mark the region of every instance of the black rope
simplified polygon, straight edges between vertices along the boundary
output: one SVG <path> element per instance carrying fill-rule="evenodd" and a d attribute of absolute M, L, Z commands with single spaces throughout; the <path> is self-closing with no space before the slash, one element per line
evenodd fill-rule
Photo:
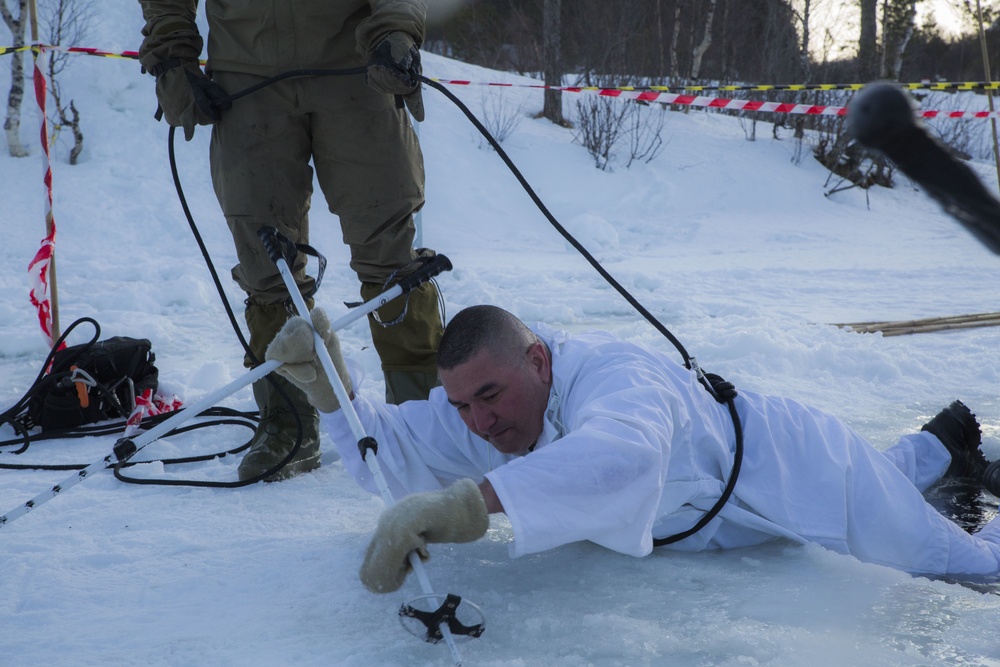
<path fill-rule="evenodd" d="M 337 69 L 301 69 L 288 71 L 262 81 L 243 90 L 213 102 L 213 106 L 221 107 L 245 96 L 285 79 L 300 77 L 334 76 L 364 74 L 368 71 L 366 66 L 358 66 L 360 67 Z"/>
<path fill-rule="evenodd" d="M 178 197 L 190 229 L 201 252 L 223 305 L 234 331 L 242 346 L 251 360 L 255 365 L 260 363 L 253 354 L 239 326 L 216 269 L 206 246 L 187 203 L 181 183 L 177 167 L 175 151 L 175 127 L 171 126 L 168 132 L 168 154 L 172 177 Z"/>
<path fill-rule="evenodd" d="M 420 81 L 440 91 L 459 108 L 490 144 L 504 162 L 537 207 L 559 234 L 577 250 L 587 261 L 620 295 L 655 328 L 674 345 L 682 357 L 687 368 L 691 369 L 691 357 L 678 339 L 602 266 L 598 260 L 567 230 L 562 226 L 535 192 L 526 179 L 497 141 L 488 130 L 460 99 L 443 85 L 426 77 L 420 76 Z"/>
<path fill-rule="evenodd" d="M 420 80 L 443 93 L 461 110 L 496 151 L 529 196 L 550 223 L 633 308 L 674 345 L 689 370 L 694 370 L 699 380 L 718 402 L 727 404 L 734 425 L 735 439 L 734 461 L 724 492 L 713 506 L 691 529 L 668 537 L 654 539 L 654 546 L 670 544 L 681 540 L 697 532 L 715 518 L 728 501 L 735 487 L 742 465 L 744 445 L 741 421 L 735 406 L 736 388 L 716 376 L 718 383 L 705 374 L 675 336 L 601 265 L 581 243 L 560 224 L 544 204 L 513 162 L 492 135 L 464 103 L 441 84 L 420 75 Z M 726 385 L 732 392 L 721 392 L 716 389 Z"/>
<path fill-rule="evenodd" d="M 205 421 L 176 428 L 167 433 L 162 437 L 171 437 L 199 429 L 220 425 L 234 425 L 254 429 L 258 418 L 255 412 L 245 412 L 223 407 L 212 407 L 198 416 L 209 418 Z M 53 430 L 34 437 L 35 442 L 50 440 L 78 439 L 114 435 L 119 435 L 126 424 L 126 420 L 114 420 L 78 427 L 73 429 Z M 189 457 L 121 462 L 115 467 L 129 467 L 143 463 L 159 462 L 166 466 L 188 463 L 210 461 L 241 452 L 249 447 L 251 439 L 242 444 L 226 451 Z M 0 470 L 33 470 L 56 471 L 81 470 L 91 464 L 17 464 L 0 462 Z M 145 427 L 154 427 L 178 413 L 175 411 L 144 418 L 140 424 Z M 129 478 L 124 475 L 118 478 L 126 482 L 140 484 L 151 484 L 161 481 L 165 484 L 175 485 L 179 480 L 162 480 Z M 19 440 L 0 441 L 0 448 L 18 444 Z M 213 485 L 225 485 L 230 483 L 213 483 Z M 17 455 L 20 452 L 3 452 Z"/>

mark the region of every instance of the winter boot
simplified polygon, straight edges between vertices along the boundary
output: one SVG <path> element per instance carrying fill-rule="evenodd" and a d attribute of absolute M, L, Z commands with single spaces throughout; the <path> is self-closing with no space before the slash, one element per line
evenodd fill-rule
<path fill-rule="evenodd" d="M 965 404 L 957 400 L 942 410 L 920 430 L 929 432 L 938 438 L 951 454 L 952 462 L 945 474 L 946 477 L 964 477 L 981 481 L 989 463 L 980 449 L 981 437 L 980 426 L 975 416 Z"/>
<path fill-rule="evenodd" d="M 409 400 L 426 400 L 431 389 L 439 384 L 436 367 L 436 353 L 443 331 L 438 292 L 434 282 L 427 282 L 404 297 L 397 298 L 379 309 L 368 318 L 373 342 L 381 360 L 386 386 L 386 403 L 399 404 Z M 384 291 L 382 285 L 363 282 L 361 292 L 363 300 L 369 300 Z"/>
<path fill-rule="evenodd" d="M 299 415 L 302 425 L 301 445 L 293 458 L 280 470 L 268 477 L 265 481 L 279 481 L 320 467 L 319 418 L 316 409 L 308 403 L 304 393 L 286 380 L 273 373 L 268 377 L 254 383 L 253 391 L 260 413 L 260 420 L 249 449 L 237 469 L 240 481 L 256 477 L 277 465 L 287 457 L 297 441 L 298 431 L 295 413 Z M 261 304 L 248 300 L 245 315 L 250 333 L 249 347 L 258 361 L 262 361 L 267 347 L 290 316 L 284 304 Z M 280 388 L 291 400 L 291 406 L 281 394 Z M 252 361 L 248 356 L 244 363 L 249 367 Z"/>
<path fill-rule="evenodd" d="M 279 470 L 264 480 L 279 481 L 319 468 L 321 464 L 321 453 L 319 441 L 319 419 L 317 411 L 307 401 L 304 393 L 286 380 L 272 373 L 269 378 L 276 383 L 276 388 L 267 377 L 254 383 L 253 392 L 260 410 L 260 420 L 249 449 L 238 466 L 238 477 L 242 481 L 256 477 L 275 467 L 289 456 L 298 439 L 297 412 L 302 426 L 302 435 L 300 447 L 294 456 Z M 280 392 L 279 388 L 291 398 L 291 407 Z"/>

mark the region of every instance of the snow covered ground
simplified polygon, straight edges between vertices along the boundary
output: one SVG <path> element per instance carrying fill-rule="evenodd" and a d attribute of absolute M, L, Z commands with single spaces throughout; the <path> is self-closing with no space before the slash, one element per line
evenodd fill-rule
<path fill-rule="evenodd" d="M 838 415 L 882 449 L 960 397 L 982 418 L 987 456 L 1000 458 L 1000 333 L 991 328 L 888 338 L 838 329 L 835 322 L 916 318 L 998 310 L 1000 262 L 905 181 L 895 190 L 845 191 L 825 198 L 826 172 L 810 158 L 793 165 L 794 144 L 787 132 L 749 142 L 737 120 L 696 111 L 666 114 L 664 153 L 649 165 L 599 172 L 569 131 L 526 117 L 504 146 L 557 218 L 711 370 L 747 389 L 792 396 Z M 412 638 L 397 623 L 396 608 L 421 590 L 412 580 L 397 595 L 372 596 L 358 582 L 356 569 L 383 503 L 352 483 L 327 442 L 323 468 L 294 480 L 233 490 L 125 485 L 102 472 L 0 530 L 0 663 L 7 665 L 449 665 L 448 649 Z M 722 553 L 681 554 L 663 550 L 638 560 L 582 543 L 515 560 L 508 558 L 509 523 L 495 516 L 487 537 L 472 544 L 435 546 L 426 571 L 437 591 L 456 593 L 481 605 L 489 624 L 483 638 L 460 645 L 466 665 L 813 665 L 1000 665 L 1000 597 L 875 566 L 819 549 L 782 543 Z M 133 61 L 77 56 L 64 84 L 81 111 L 87 145 L 80 166 L 68 167 L 65 134 L 53 154 L 60 310 L 63 327 L 85 315 L 100 321 L 103 337 L 129 335 L 152 340 L 164 388 L 190 403 L 243 375 L 242 354 L 177 201 L 169 171 L 165 125 L 153 122 L 153 85 Z M 600 328 L 667 350 L 671 349 L 545 221 L 495 154 L 483 148 L 473 127 L 443 95 L 426 89 L 427 120 L 420 128 L 428 173 L 423 242 L 450 257 L 456 268 L 439 279 L 449 313 L 483 301 L 508 308 L 523 318 L 573 330 Z M 10 405 L 29 387 L 47 351 L 28 299 L 26 267 L 43 235 L 41 166 L 34 158 L 0 157 L 3 244 L 0 256 L 0 409 Z M 227 276 L 235 254 L 212 191 L 207 164 L 209 131 L 199 128 L 192 143 L 177 142 L 179 169 L 190 206 L 237 312 L 243 296 Z M 318 302 L 337 318 L 358 295 L 337 224 L 318 197 L 312 214 L 313 244 L 331 261 Z M 90 463 L 108 454 L 114 437 L 38 443 L 20 457 L 0 453 L 0 462 Z M 243 428 L 217 427 L 151 444 L 140 456 L 155 458 L 217 451 L 246 439 Z M 109 3 L 89 45 L 113 51 L 138 47 L 139 7 Z M 0 472 L 0 512 L 10 510 L 67 477 L 67 472 Z M 132 468 L 136 475 L 235 481 L 237 459 L 208 463 Z M 384 390 L 364 323 L 342 331 L 343 348 L 369 372 L 363 391 L 378 397 Z M 430 77 L 517 82 L 515 77 L 427 55 L 424 72 Z M 531 114 L 541 107 L 541 92 L 515 88 L 502 91 L 503 102 Z M 478 114 L 490 88 L 453 88 Z M 253 409 L 246 389 L 223 403 Z M 26 103 L 24 140 L 33 141 L 35 121 Z M 8 88 L 6 61 L 0 61 L 0 91 Z M 71 342 L 82 342 L 90 332 L 83 326 Z"/>

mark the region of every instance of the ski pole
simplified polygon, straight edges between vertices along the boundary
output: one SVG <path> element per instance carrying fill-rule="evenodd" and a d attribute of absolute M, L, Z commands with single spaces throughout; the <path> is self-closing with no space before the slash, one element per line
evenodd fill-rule
<path fill-rule="evenodd" d="M 95 473 L 128 459 L 149 444 L 243 388 L 262 378 L 282 364 L 272 359 L 249 371 L 229 384 L 211 393 L 190 406 L 186 407 L 151 429 L 131 438 L 123 438 L 116 443 L 111 453 L 81 470 L 0 517 L 0 527 L 5 526 L 74 486 Z M 352 310 L 330 324 L 333 331 L 339 330 L 384 305 L 403 291 L 394 287 Z"/>
<path fill-rule="evenodd" d="M 393 505 L 395 501 L 380 468 L 376 455 L 366 456 L 367 451 L 377 452 L 377 444 L 374 439 L 366 434 L 345 387 L 334 367 L 333 362 L 322 336 L 315 330 L 306 304 L 295 282 L 289 264 L 281 250 L 286 249 L 291 253 L 295 248 L 273 227 L 263 227 L 258 230 L 258 234 L 271 260 L 275 263 L 299 314 L 313 328 L 314 346 L 321 365 L 325 371 L 350 427 L 383 500 L 387 507 Z M 386 291 L 382 296 L 387 296 L 399 287 L 398 295 L 409 292 L 439 273 L 451 269 L 451 262 L 444 255 L 437 255 L 416 271 L 400 281 L 394 288 Z M 423 592 L 438 604 L 444 604 L 445 598 L 435 593 L 417 552 L 412 550 L 408 555 L 409 562 Z M 452 634 L 446 625 L 441 625 L 438 629 L 448 645 L 455 666 L 461 665 L 461 657 Z"/>

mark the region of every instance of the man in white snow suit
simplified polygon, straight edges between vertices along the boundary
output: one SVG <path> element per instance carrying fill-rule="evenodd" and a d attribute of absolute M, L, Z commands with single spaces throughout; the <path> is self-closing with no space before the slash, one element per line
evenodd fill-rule
<path fill-rule="evenodd" d="M 156 77 L 156 94 L 166 120 L 191 139 L 196 125 L 213 125 L 210 156 L 213 184 L 236 245 L 238 261 L 232 276 L 247 294 L 245 315 L 250 333 L 249 347 L 257 361 L 289 315 L 287 289 L 256 234 L 260 226 L 273 226 L 294 243 L 308 243 L 308 219 L 314 172 L 331 211 L 337 215 L 366 301 L 414 269 L 414 258 L 429 251 L 412 249 L 415 231 L 413 215 L 424 203 L 423 156 L 403 103 L 418 121 L 423 120 L 419 51 L 424 35 L 426 7 L 425 0 L 249 0 L 242 2 L 206 0 L 208 59 L 205 73 L 198 64 L 203 42 L 196 23 L 198 0 L 139 0 L 145 21 L 139 57 L 145 69 Z M 405 309 L 402 301 L 384 307 L 369 321 L 373 342 L 382 361 L 388 403 L 424 398 L 437 382 L 435 353 L 443 328 L 435 285 L 428 282 L 410 294 Z M 278 378 L 278 386 L 262 380 L 253 387 L 262 418 L 251 447 L 239 467 L 240 479 L 261 476 L 288 457 L 297 437 L 297 412 L 304 428 L 302 445 L 294 459 L 268 480 L 280 479 L 319 467 L 318 416 L 300 392 Z M 292 70 L 360 68 L 360 74 L 289 77 L 232 101 L 227 97 Z M 299 289 L 309 297 L 315 283 L 305 272 L 306 258 L 301 253 L 293 268 Z M 282 398 L 280 388 L 290 394 L 290 404 Z"/>
<path fill-rule="evenodd" d="M 650 554 L 654 540 L 689 530 L 719 500 L 733 466 L 736 433 L 730 415 L 689 370 L 659 353 L 603 333 L 572 335 L 539 326 L 531 330 L 508 311 L 492 306 L 476 306 L 460 311 L 446 327 L 437 358 L 442 387 L 432 390 L 430 398 L 393 407 L 353 394 L 352 403 L 366 432 L 378 442 L 377 459 L 397 503 L 383 511 L 360 573 L 364 584 L 375 593 L 396 590 L 406 578 L 408 553 L 415 549 L 426 557 L 426 542 L 466 542 L 486 533 L 489 512 L 505 512 L 513 529 L 512 557 L 585 539 L 630 556 Z M 836 418 L 791 400 L 741 391 L 734 401 L 744 429 L 744 459 L 733 495 L 706 527 L 669 547 L 688 551 L 756 545 L 780 536 L 799 543 L 814 542 L 841 553 L 914 573 L 964 575 L 1000 574 L 1000 518 L 971 536 L 928 504 L 920 493 L 945 475 L 981 477 L 988 465 L 980 450 L 980 430 L 974 416 L 960 401 L 953 402 L 917 433 L 904 436 L 888 451 L 880 452 Z M 374 483 L 313 349 L 312 330 L 304 319 L 292 318 L 278 335 L 266 355 L 285 363 L 277 370 L 301 387 L 320 411 L 350 473 L 372 492 Z M 313 318 L 350 393 L 354 390 L 335 336 L 320 308 Z M 998 476 L 996 463 L 985 472 Z"/>

